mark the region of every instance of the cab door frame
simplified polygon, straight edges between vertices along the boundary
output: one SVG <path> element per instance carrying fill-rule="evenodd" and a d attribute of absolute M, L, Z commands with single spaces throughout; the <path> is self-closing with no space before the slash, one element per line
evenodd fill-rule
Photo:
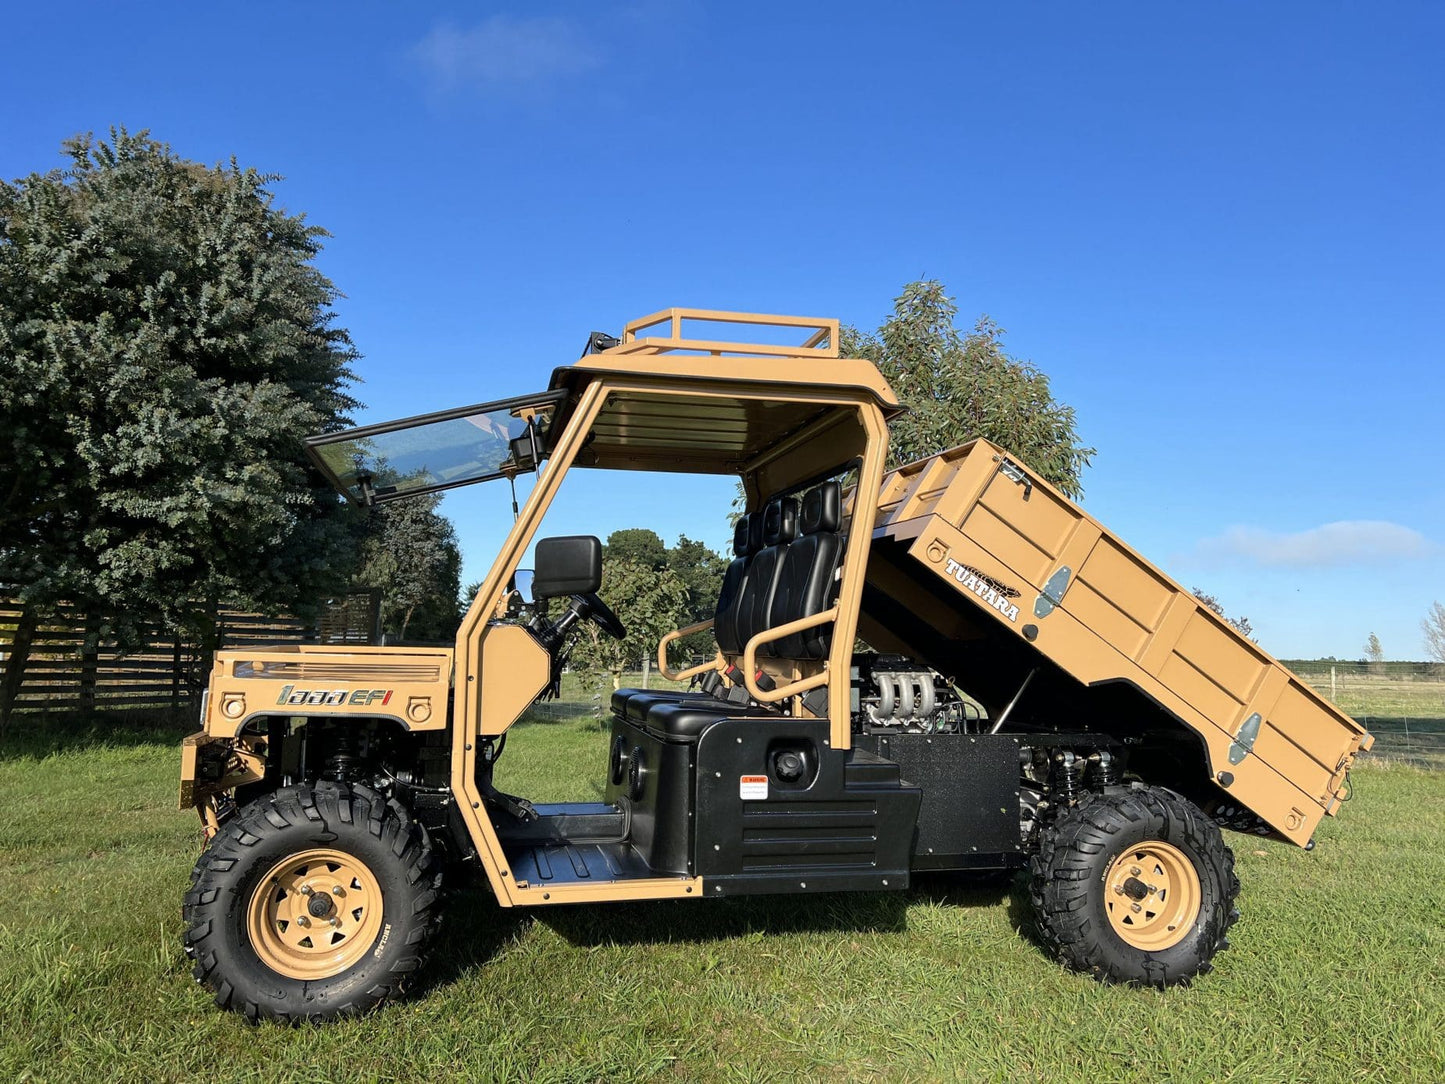
<path fill-rule="evenodd" d="M 882 409 L 864 393 L 850 394 L 842 389 L 799 386 L 781 394 L 779 386 L 718 380 L 653 380 L 631 375 L 602 375 L 585 386 L 536 483 L 461 623 L 456 640 L 451 769 L 452 794 L 493 892 L 501 906 L 685 897 L 703 894 L 700 878 L 659 877 L 547 888 L 519 883 L 514 877 L 475 779 L 483 741 L 504 734 L 543 688 L 551 667 L 545 650 L 529 636 L 502 631 L 517 628 L 496 621 L 509 583 L 563 481 L 571 469 L 609 395 L 617 392 L 808 403 L 854 408 L 864 437 L 859 475 L 837 603 L 838 612 L 828 661 L 830 742 L 834 749 L 850 748 L 850 691 L 848 677 L 873 523 L 873 500 L 858 502 L 856 494 L 876 494 L 883 478 L 888 432 Z M 753 479 L 786 452 L 762 452 L 743 465 L 743 473 Z"/>

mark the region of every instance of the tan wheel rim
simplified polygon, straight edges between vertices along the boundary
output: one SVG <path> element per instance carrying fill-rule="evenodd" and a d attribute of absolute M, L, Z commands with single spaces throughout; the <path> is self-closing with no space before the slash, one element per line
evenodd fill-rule
<path fill-rule="evenodd" d="M 1198 873 L 1191 861 L 1176 846 L 1160 841 L 1148 841 L 1135 846 L 1115 859 L 1105 877 L 1105 908 L 1112 928 L 1127 944 L 1143 950 L 1160 951 L 1179 943 L 1193 927 L 1199 916 L 1202 895 Z"/>
<path fill-rule="evenodd" d="M 369 951 L 381 927 L 383 907 L 379 885 L 369 868 L 355 857 L 336 850 L 314 849 L 291 855 L 271 868 L 253 893 L 247 909 L 247 929 L 252 946 L 263 963 L 278 974 L 300 980 L 318 980 L 337 975 L 352 966 Z"/>

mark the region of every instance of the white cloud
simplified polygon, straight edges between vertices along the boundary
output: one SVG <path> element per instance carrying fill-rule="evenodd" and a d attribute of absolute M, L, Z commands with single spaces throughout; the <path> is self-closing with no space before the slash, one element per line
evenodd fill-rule
<path fill-rule="evenodd" d="M 1205 563 L 1244 563 L 1268 566 L 1304 568 L 1361 564 L 1381 564 L 1435 556 L 1440 548 L 1416 530 L 1391 521 L 1338 521 L 1292 533 L 1283 533 L 1247 526 L 1231 527 L 1218 537 L 1200 540 L 1191 556 Z"/>
<path fill-rule="evenodd" d="M 575 21 L 559 17 L 515 17 L 498 13 L 468 29 L 449 24 L 438 25 L 410 50 L 410 58 L 424 69 L 440 89 L 451 90 L 469 86 L 486 90 L 535 88 L 599 66 L 601 56 Z"/>

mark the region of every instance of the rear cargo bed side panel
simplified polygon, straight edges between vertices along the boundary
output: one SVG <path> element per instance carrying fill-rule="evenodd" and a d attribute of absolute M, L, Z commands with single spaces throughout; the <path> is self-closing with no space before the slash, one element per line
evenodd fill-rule
<path fill-rule="evenodd" d="M 1032 596 L 1026 588 L 1016 626 L 995 607 L 985 607 L 995 620 L 1016 632 L 1025 624 L 1036 620 L 1040 635 L 1034 646 L 1085 685 L 1123 680 L 1139 687 L 1204 738 L 1213 771 L 1227 769 L 1236 776 L 1229 793 L 1296 842 L 1305 843 L 1324 812 L 1314 795 L 1307 793 L 1256 755 L 1234 766 L 1227 761 L 1232 735 L 1212 722 L 1182 696 L 1143 671 L 1128 658 L 1063 608 L 1055 609 L 1045 621 L 1032 618 Z M 935 517 L 914 542 L 910 552 L 966 597 L 978 600 L 973 591 L 960 585 L 958 574 L 947 571 L 953 565 L 974 569 L 1006 585 L 1019 584 L 1018 574 L 960 532 Z"/>
<path fill-rule="evenodd" d="M 984 623 L 1019 636 L 1026 624 L 1038 628 L 1034 647 L 1083 683 L 1131 682 L 1203 737 L 1215 772 L 1231 773 L 1230 793 L 1295 842 L 1306 842 L 1325 811 L 1333 812 L 1347 759 L 1370 742 L 1362 727 L 1323 699 L 1048 484 L 1023 468 L 1004 473 L 1005 453 L 983 440 L 890 474 L 883 489 L 895 497 L 876 519 L 879 534 L 912 539 L 909 553 L 945 581 L 953 593 L 988 613 Z M 1251 751 L 1231 764 L 1230 749 L 1245 722 L 1257 712 L 1263 720 Z M 1056 603 L 1036 606 L 1052 576 L 1064 585 Z M 1017 597 L 1000 596 L 994 585 L 1018 591 Z"/>
<path fill-rule="evenodd" d="M 1112 606 L 1117 608 L 1147 634 L 1156 631 L 1167 607 L 1175 593 L 1171 585 L 1150 568 L 1136 563 L 1110 539 L 1104 538 L 1095 545 L 1078 571 L 1077 582 L 1070 590 L 1085 584 Z M 1071 610 L 1075 600 L 1068 599 Z"/>

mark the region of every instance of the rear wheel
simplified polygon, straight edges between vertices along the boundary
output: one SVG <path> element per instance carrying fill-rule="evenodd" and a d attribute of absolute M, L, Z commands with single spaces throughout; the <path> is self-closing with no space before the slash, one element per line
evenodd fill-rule
<path fill-rule="evenodd" d="M 254 1019 L 321 1020 L 368 1010 L 399 993 L 408 977 L 421 966 L 438 913 L 441 866 L 425 835 L 400 805 L 363 786 L 321 783 L 284 789 L 250 804 L 226 824 L 197 862 L 184 906 L 186 950 L 195 962 L 194 976 L 214 993 L 217 1003 Z"/>
<path fill-rule="evenodd" d="M 1105 796 L 1091 796 L 1064 814 L 1045 837 L 1032 865 L 1032 898 L 1038 924 L 1046 943 L 1067 966 L 1103 980 L 1161 987 L 1182 982 L 1211 969 L 1214 954 L 1228 946 L 1226 932 L 1239 915 L 1234 905 L 1238 890 L 1232 855 L 1215 824 L 1188 800 L 1161 788 L 1140 788 Z"/>

